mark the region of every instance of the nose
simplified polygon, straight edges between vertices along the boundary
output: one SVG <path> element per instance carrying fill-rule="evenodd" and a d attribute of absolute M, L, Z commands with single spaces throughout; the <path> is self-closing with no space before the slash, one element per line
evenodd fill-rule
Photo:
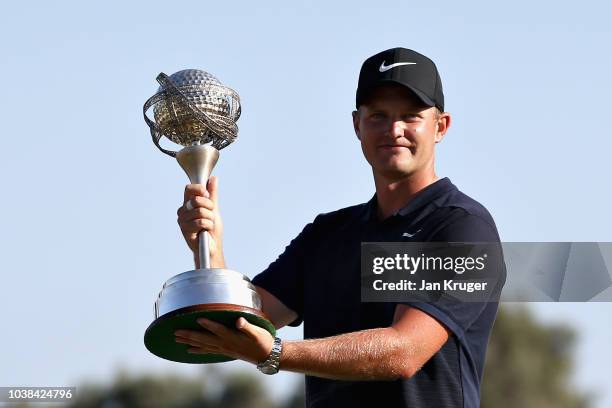
<path fill-rule="evenodd" d="M 405 129 L 406 129 L 406 125 L 404 121 L 400 120 L 393 120 L 391 123 L 391 127 L 390 131 L 391 135 L 392 136 L 396 138 L 405 136 L 404 135 Z"/>

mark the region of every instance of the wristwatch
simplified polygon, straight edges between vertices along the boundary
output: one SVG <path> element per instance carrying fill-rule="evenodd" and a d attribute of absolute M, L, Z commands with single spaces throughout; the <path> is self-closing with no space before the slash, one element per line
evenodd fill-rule
<path fill-rule="evenodd" d="M 274 340 L 273 346 L 270 354 L 268 358 L 264 362 L 257 364 L 257 369 L 263 373 L 269 375 L 276 374 L 279 370 L 281 353 L 282 351 L 282 342 L 280 338 L 276 337 Z"/>

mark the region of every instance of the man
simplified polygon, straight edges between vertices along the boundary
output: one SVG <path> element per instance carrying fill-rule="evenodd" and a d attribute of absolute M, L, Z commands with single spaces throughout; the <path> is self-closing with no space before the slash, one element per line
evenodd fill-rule
<path fill-rule="evenodd" d="M 282 369 L 306 374 L 306 399 L 308 407 L 352 407 L 380 405 L 388 407 L 477 407 L 487 343 L 497 310 L 497 302 L 468 303 L 450 302 L 362 303 L 360 297 L 360 243 L 368 241 L 427 241 L 500 242 L 494 221 L 484 207 L 458 190 L 448 178 L 438 179 L 434 166 L 434 146 L 443 139 L 451 123 L 451 115 L 444 111 L 444 98 L 438 69 L 430 59 L 412 50 L 395 48 L 377 54 L 365 61 L 360 72 L 353 123 L 365 157 L 372 168 L 376 193 L 369 202 L 318 216 L 289 244 L 283 254 L 252 281 L 263 299 L 263 310 L 277 328 L 304 323 L 304 341 L 283 342 L 241 318 L 234 329 L 206 320 L 199 321 L 207 331 L 176 331 L 176 342 L 190 344 L 190 353 L 217 352 L 257 364 L 261 371 L 272 373 Z M 185 191 L 185 203 L 178 211 L 178 221 L 188 244 L 197 258 L 197 233 L 204 229 L 210 232 L 214 242 L 211 246 L 212 266 L 225 267 L 222 249 L 222 227 L 217 204 L 217 179 L 212 177 L 207 190 L 202 185 L 188 185 Z"/>

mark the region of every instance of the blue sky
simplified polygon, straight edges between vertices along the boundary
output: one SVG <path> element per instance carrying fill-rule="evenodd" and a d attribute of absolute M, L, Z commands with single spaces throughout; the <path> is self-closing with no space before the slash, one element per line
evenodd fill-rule
<path fill-rule="evenodd" d="M 397 45 L 414 49 L 436 60 L 443 81 L 447 108 L 454 120 L 446 139 L 437 148 L 437 170 L 490 209 L 504 241 L 611 241 L 612 219 L 608 214 L 611 137 L 606 110 L 612 72 L 610 5 L 603 0 L 582 2 L 518 1 L 513 3 L 440 1 L 419 4 L 407 2 L 241 2 L 208 4 L 204 2 L 10 2 L 0 17 L 2 154 L 0 162 L 1 202 L 0 268 L 5 288 L 0 307 L 5 329 L 0 345 L 0 385 L 73 385 L 84 379 L 109 381 L 118 367 L 136 371 L 169 370 L 193 373 L 197 368 L 168 363 L 147 353 L 141 338 L 151 320 L 155 297 L 166 279 L 191 268 L 191 259 L 174 219 L 186 178 L 177 164 L 154 148 L 141 114 L 142 104 L 156 89 L 155 75 L 192 67 L 207 70 L 240 94 L 243 106 L 238 141 L 223 151 L 217 169 L 226 232 L 225 249 L 229 266 L 251 277 L 268 265 L 305 224 L 321 213 L 368 200 L 373 192 L 372 178 L 353 132 L 350 118 L 360 63 L 374 53 Z M 610 303 L 590 304 L 540 304 L 531 306 L 544 321 L 564 321 L 580 329 L 575 382 L 603 393 L 602 407 L 612 405 L 607 372 L 612 356 L 605 346 L 612 343 L 612 329 L 602 324 L 612 311 Z M 273 386 L 298 379 L 297 375 L 283 374 L 267 381 Z M 281 331 L 286 338 L 299 338 L 301 328 Z"/>

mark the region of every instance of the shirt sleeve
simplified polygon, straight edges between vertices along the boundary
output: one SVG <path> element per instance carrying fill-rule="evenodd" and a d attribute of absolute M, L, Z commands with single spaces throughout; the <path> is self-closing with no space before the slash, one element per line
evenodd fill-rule
<path fill-rule="evenodd" d="M 307 225 L 306 225 L 299 235 L 291 241 L 282 254 L 263 271 L 252 280 L 253 284 L 266 290 L 273 295 L 286 306 L 299 316 L 289 326 L 299 326 L 303 320 L 304 282 L 305 270 L 307 263 L 307 256 L 310 251 L 315 220 Z"/>
<path fill-rule="evenodd" d="M 442 297 L 434 302 L 404 302 L 406 304 L 424 311 L 446 326 L 455 336 L 461 340 L 465 338 L 466 331 L 476 322 L 490 302 L 497 302 L 497 299 L 492 299 L 488 302 L 466 302 Z M 463 213 L 453 217 L 453 221 L 443 227 L 432 236 L 430 242 L 461 242 L 500 243 L 499 236 L 493 223 L 479 216 L 470 214 L 462 211 Z M 498 296 L 505 281 L 505 267 L 501 253 L 495 255 L 495 259 L 499 260 L 499 264 L 491 265 L 491 272 L 497 274 L 496 288 L 494 293 Z M 497 247 L 501 252 L 501 244 Z"/>

